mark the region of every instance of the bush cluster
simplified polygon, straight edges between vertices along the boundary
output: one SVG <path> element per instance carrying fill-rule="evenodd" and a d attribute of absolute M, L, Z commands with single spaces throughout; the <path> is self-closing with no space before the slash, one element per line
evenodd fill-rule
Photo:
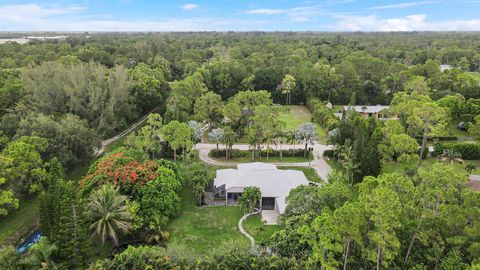
<path fill-rule="evenodd" d="M 456 152 L 457 152 L 461 155 L 462 159 L 469 160 L 475 160 L 480 159 L 480 144 L 476 143 L 458 142 L 443 142 L 435 144 L 434 149 L 432 156 L 439 156 L 443 154 L 445 150 L 452 149 Z"/>

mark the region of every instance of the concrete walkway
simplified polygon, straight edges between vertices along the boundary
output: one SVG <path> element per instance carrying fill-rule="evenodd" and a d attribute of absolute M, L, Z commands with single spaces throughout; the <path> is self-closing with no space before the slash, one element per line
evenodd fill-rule
<path fill-rule="evenodd" d="M 278 223 L 279 212 L 275 210 L 262 210 L 261 214 L 262 218 L 262 222 L 265 222 L 266 225 L 277 225 Z"/>
<path fill-rule="evenodd" d="M 256 210 L 256 211 L 249 213 L 241 217 L 241 218 L 238 223 L 238 228 L 240 232 L 241 233 L 247 237 L 250 240 L 252 248 L 255 247 L 255 240 L 243 227 L 243 222 L 250 216 L 258 214 L 262 211 L 257 209 Z"/>
<path fill-rule="evenodd" d="M 289 163 L 281 162 L 271 163 L 277 166 L 289 166 L 310 167 L 314 169 L 317 173 L 324 181 L 328 181 L 327 175 L 333 170 L 328 164 L 323 157 L 324 150 L 329 150 L 333 148 L 331 145 L 323 145 L 316 142 L 313 147 L 313 152 L 312 152 L 314 159 L 310 162 Z M 207 143 L 199 143 L 195 145 L 195 150 L 198 150 L 199 154 L 199 158 L 204 162 L 211 165 L 220 166 L 225 166 L 234 167 L 242 163 L 232 162 L 225 162 L 216 160 L 209 157 L 208 154 L 211 151 L 216 149 L 216 145 Z M 303 145 L 293 145 L 285 144 L 282 146 L 282 150 L 301 149 Z M 239 150 L 251 150 L 250 146 L 245 144 L 236 144 L 231 148 Z M 219 149 L 224 149 L 224 146 L 219 146 Z M 261 146 L 265 149 L 266 145 Z"/>

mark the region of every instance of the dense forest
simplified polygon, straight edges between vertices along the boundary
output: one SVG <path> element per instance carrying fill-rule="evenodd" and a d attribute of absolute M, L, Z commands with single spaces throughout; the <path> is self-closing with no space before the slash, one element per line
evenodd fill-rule
<path fill-rule="evenodd" d="M 453 170 L 455 159 L 480 160 L 480 146 L 474 142 L 480 135 L 480 33 L 440 33 L 213 33 L 130 33 L 72 34 L 64 40 L 32 41 L 25 44 L 8 43 L 0 45 L 0 218 L 14 214 L 24 201 L 38 197 L 39 226 L 44 238 L 25 254 L 17 254 L 11 245 L 0 248 L 0 268 L 7 269 L 267 269 L 463 269 L 480 267 L 480 194 L 466 187 L 467 174 Z M 262 143 L 271 144 L 278 138 L 304 143 L 306 157 L 308 141 L 315 141 L 313 124 L 300 126 L 306 134 L 284 132 L 285 124 L 279 120 L 275 104 L 308 106 L 314 121 L 328 134 L 328 143 L 335 146 L 324 154 L 338 165 L 324 185 L 296 188 L 288 198 L 288 207 L 277 231 L 255 251 L 240 248 L 226 249 L 224 253 L 202 257 L 182 256 L 182 251 L 169 247 L 167 225 L 180 211 L 182 189 L 189 187 L 198 205 L 202 205 L 205 189 L 211 179 L 210 169 L 195 160 L 192 147 L 204 137 L 202 127 L 208 128 L 208 141 L 226 145 L 225 155 L 229 158 L 229 147 L 239 141 L 252 145 L 252 157 Z M 390 105 L 389 114 L 399 119 L 395 121 L 378 121 L 348 110 L 337 118 L 331 105 Z M 101 155 L 102 141 L 118 134 L 147 114 L 146 123 L 128 135 L 120 147 Z M 463 123 L 471 136 L 469 142 L 458 142 L 446 133 L 446 125 Z M 432 156 L 447 160 L 445 164 L 421 167 L 429 152 L 429 147 L 435 147 Z M 96 249 L 107 242 L 116 247 L 107 258 L 98 256 Z M 388 172 L 382 168 L 410 163 L 416 165 L 402 171 Z M 73 177 L 80 168 L 87 168 L 80 177 Z"/>

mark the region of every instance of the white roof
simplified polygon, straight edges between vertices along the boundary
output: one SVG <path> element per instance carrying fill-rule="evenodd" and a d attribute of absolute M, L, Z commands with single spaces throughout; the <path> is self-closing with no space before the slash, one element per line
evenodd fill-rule
<path fill-rule="evenodd" d="M 373 106 L 355 105 L 357 106 L 344 106 L 344 110 L 348 110 L 352 109 L 360 113 L 377 113 L 385 109 L 387 109 L 391 106 L 377 105 Z"/>
<path fill-rule="evenodd" d="M 274 164 L 260 163 L 248 163 L 238 165 L 238 169 L 229 169 L 217 170 L 214 185 L 217 187 L 224 185 L 227 192 L 243 192 L 243 188 L 251 186 L 259 187 L 263 197 L 275 197 L 278 207 L 279 213 L 283 213 L 286 206 L 286 202 L 285 200 L 291 189 L 295 188 L 301 185 L 308 185 L 308 181 L 303 173 L 303 172 L 295 170 L 279 170 Z"/>
<path fill-rule="evenodd" d="M 442 64 L 441 66 L 440 64 L 440 69 L 442 72 L 446 70 L 448 70 L 452 68 L 451 65 L 446 64 Z"/>

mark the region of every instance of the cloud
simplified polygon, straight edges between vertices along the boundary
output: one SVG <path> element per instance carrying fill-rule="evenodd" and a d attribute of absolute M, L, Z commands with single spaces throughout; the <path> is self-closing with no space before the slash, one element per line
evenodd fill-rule
<path fill-rule="evenodd" d="M 254 14 L 269 15 L 284 14 L 288 12 L 288 10 L 278 9 L 253 9 L 245 11 L 247 12 L 245 13 L 249 14 Z"/>
<path fill-rule="evenodd" d="M 288 16 L 291 22 L 303 22 L 310 21 L 316 17 L 322 15 L 329 14 L 321 10 L 320 6 L 301 6 L 288 9 L 251 9 L 244 12 L 248 14 L 261 15 L 284 15 Z"/>
<path fill-rule="evenodd" d="M 80 6 L 48 7 L 42 6 L 35 4 L 19 4 L 15 5 L 0 5 L 0 14 L 2 14 L 0 18 L 0 22 L 9 23 L 17 23 L 36 22 L 43 19 L 48 18 L 55 16 L 68 15 L 78 13 L 86 9 L 84 7 Z"/>
<path fill-rule="evenodd" d="M 180 6 L 180 8 L 184 10 L 193 10 L 198 8 L 199 6 L 198 4 L 192 3 L 187 3 Z"/>
<path fill-rule="evenodd" d="M 417 1 L 415 2 L 406 2 L 388 5 L 376 6 L 372 7 L 371 9 L 381 10 L 386 9 L 397 9 L 414 7 L 419 6 L 432 4 L 440 2 L 438 1 Z"/>
<path fill-rule="evenodd" d="M 433 21 L 427 21 L 427 15 L 423 14 L 414 14 L 403 17 L 383 19 L 379 18 L 375 15 L 364 16 L 360 15 L 343 16 L 341 15 L 336 17 L 339 21 L 329 30 L 342 31 L 476 31 L 480 30 L 480 19 L 466 20 L 455 20 Z"/>

